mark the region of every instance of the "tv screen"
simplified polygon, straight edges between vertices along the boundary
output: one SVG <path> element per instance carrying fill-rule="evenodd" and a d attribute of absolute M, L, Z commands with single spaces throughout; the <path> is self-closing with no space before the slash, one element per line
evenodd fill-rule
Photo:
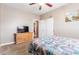
<path fill-rule="evenodd" d="M 23 26 L 24 28 L 24 32 L 29 32 L 29 27 L 27 26 Z"/>
<path fill-rule="evenodd" d="M 20 33 L 29 32 L 29 27 L 28 26 L 24 26 L 22 27 L 17 27 L 17 32 Z"/>

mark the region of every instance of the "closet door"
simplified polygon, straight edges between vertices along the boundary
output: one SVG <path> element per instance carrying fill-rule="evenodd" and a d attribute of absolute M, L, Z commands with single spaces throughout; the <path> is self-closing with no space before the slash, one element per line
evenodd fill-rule
<path fill-rule="evenodd" d="M 39 22 L 39 37 L 42 37 L 40 38 L 44 37 L 42 38 L 46 37 L 46 20 L 42 20 L 40 21 Z"/>
<path fill-rule="evenodd" d="M 42 20 L 39 22 L 39 37 L 46 38 L 47 38 L 53 35 L 53 18 L 48 18 L 50 19 Z"/>
<path fill-rule="evenodd" d="M 53 18 L 50 18 L 46 20 L 46 23 L 47 35 L 49 37 L 53 35 Z"/>

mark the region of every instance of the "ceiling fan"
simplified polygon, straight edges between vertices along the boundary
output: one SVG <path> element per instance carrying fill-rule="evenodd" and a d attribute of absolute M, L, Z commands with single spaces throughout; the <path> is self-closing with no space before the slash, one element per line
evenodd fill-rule
<path fill-rule="evenodd" d="M 31 5 L 39 4 L 39 10 L 43 9 L 42 8 L 42 5 L 44 4 L 48 6 L 48 7 L 52 7 L 53 5 L 49 3 L 30 3 L 28 4 Z"/>

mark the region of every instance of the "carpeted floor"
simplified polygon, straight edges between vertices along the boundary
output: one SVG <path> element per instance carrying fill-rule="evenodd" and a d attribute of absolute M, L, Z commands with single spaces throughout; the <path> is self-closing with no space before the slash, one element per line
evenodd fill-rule
<path fill-rule="evenodd" d="M 30 53 L 28 53 L 28 47 L 30 43 L 31 42 L 24 42 L 26 43 L 14 44 L 8 45 L 0 47 L 0 55 L 30 55 Z"/>

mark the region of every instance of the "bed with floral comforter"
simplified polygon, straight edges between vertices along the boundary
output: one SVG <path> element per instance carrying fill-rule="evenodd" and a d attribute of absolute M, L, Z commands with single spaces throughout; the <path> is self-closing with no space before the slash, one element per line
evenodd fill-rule
<path fill-rule="evenodd" d="M 65 37 L 55 36 L 55 35 L 51 37 L 46 38 L 48 37 L 44 38 L 46 37 L 41 38 L 33 39 L 32 44 L 37 44 L 36 48 L 35 46 L 36 50 L 38 47 L 42 47 L 44 52 L 47 51 L 51 52 L 50 53 L 50 54 L 55 55 L 73 55 L 77 54 L 78 56 L 79 52 L 79 39 L 74 39 Z M 45 52 L 44 54 L 46 54 Z"/>

